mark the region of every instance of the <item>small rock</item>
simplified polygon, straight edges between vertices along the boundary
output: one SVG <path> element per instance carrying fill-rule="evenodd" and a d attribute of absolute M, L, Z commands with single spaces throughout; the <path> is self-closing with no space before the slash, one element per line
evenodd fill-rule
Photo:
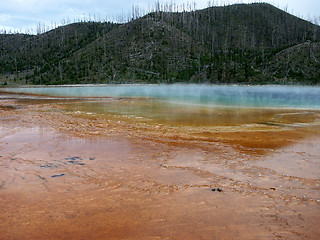
<path fill-rule="evenodd" d="M 51 163 L 47 164 L 40 165 L 40 168 L 56 168 L 57 166 Z"/>
<path fill-rule="evenodd" d="M 78 161 L 71 160 L 67 162 L 73 164 L 83 166 L 86 165 L 84 163 L 80 163 L 79 161 Z"/>
<path fill-rule="evenodd" d="M 69 158 L 65 158 L 65 160 L 74 160 L 72 161 L 79 160 L 84 160 L 82 158 L 78 157 L 71 157 Z"/>
<path fill-rule="evenodd" d="M 45 180 L 47 179 L 39 175 L 37 175 L 40 179 Z"/>
<path fill-rule="evenodd" d="M 57 177 L 61 177 L 65 175 L 66 174 L 61 173 L 63 174 L 55 175 L 50 176 L 53 178 Z"/>

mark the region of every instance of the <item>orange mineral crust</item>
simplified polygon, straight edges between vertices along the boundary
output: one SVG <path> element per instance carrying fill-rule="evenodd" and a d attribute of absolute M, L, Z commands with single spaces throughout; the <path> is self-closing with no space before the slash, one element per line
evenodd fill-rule
<path fill-rule="evenodd" d="M 262 109 L 254 108 L 221 108 L 210 109 L 198 106 L 191 108 L 179 107 L 155 102 L 151 99 L 48 99 L 41 97 L 24 97 L 20 95 L 2 94 L 0 101 L 0 239 L 195 239 L 320 239 L 320 112 L 315 110 Z"/>

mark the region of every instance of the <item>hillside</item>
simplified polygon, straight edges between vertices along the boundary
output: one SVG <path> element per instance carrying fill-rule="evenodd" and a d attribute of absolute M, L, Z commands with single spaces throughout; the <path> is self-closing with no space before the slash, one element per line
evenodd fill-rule
<path fill-rule="evenodd" d="M 91 22 L 70 24 L 39 35 L 0 35 L 0 82 L 17 82 L 33 84 L 107 83 L 134 82 L 147 82 L 151 83 L 162 82 L 243 83 L 259 84 L 270 83 L 288 84 L 292 83 L 315 84 L 320 84 L 320 53 L 319 49 L 320 39 L 320 27 L 289 14 L 269 4 L 259 3 L 255 4 L 239 4 L 222 7 L 213 7 L 197 11 L 172 13 L 158 11 L 124 24 L 102 23 Z"/>
<path fill-rule="evenodd" d="M 26 78 L 27 82 L 31 77 L 33 81 L 49 74 L 53 70 L 61 69 L 61 64 L 67 58 L 93 41 L 98 37 L 103 35 L 112 29 L 117 26 L 117 24 L 107 23 L 99 23 L 90 22 L 86 23 L 76 23 L 61 27 L 39 35 L 7 34 L 9 35 L 0 34 L 0 74 L 6 75 L 10 74 L 14 78 Z"/>
<path fill-rule="evenodd" d="M 184 13 L 178 13 L 152 14 L 157 18 L 170 23 L 175 26 L 193 36 L 200 42 L 210 48 L 217 49 L 221 49 L 236 48 L 240 49 L 271 48 L 269 47 L 277 48 L 291 46 L 303 42 L 307 40 L 316 41 L 320 40 L 320 34 L 319 27 L 285 12 L 269 4 L 263 3 L 257 3 L 255 4 L 238 4 L 222 7 L 213 7 L 194 12 Z"/>

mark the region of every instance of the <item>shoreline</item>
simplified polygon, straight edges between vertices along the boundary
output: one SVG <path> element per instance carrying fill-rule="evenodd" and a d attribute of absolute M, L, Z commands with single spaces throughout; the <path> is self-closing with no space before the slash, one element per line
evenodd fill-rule
<path fill-rule="evenodd" d="M 70 108 L 67 112 L 65 99 L 46 102 L 38 101 L 31 103 L 12 99 L 4 102 L 0 100 L 0 177 L 1 214 L 0 233 L 5 239 L 37 239 L 41 238 L 62 239 L 210 239 L 214 237 L 222 239 L 317 239 L 320 233 L 318 226 L 320 219 L 320 189 L 319 157 L 320 133 L 318 126 L 307 125 L 295 126 L 273 126 L 263 125 L 264 129 L 252 128 L 249 133 L 247 126 L 229 126 L 224 132 L 217 128 L 180 126 L 163 123 L 142 121 L 122 115 L 87 114 L 75 111 L 79 105 L 75 99 Z M 316 111 L 317 120 L 320 114 Z M 212 191 L 219 188 L 223 191 Z"/>

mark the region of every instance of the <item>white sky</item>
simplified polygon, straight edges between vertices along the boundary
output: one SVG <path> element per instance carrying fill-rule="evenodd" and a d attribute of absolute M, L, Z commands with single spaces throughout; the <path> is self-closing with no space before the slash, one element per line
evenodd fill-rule
<path fill-rule="evenodd" d="M 37 25 L 40 23 L 48 28 L 52 28 L 56 25 L 60 25 L 65 23 L 77 21 L 77 19 L 89 19 L 89 17 L 93 20 L 106 20 L 117 21 L 123 19 L 127 19 L 131 12 L 132 6 L 138 6 L 146 11 L 154 6 L 155 0 L 78 0 L 0 0 L 0 30 L 9 30 L 21 32 L 36 32 Z M 309 20 L 317 19 L 319 25 L 320 20 L 320 0 L 267 0 L 262 2 L 268 2 L 282 9 L 287 8 L 289 12 Z M 214 2 L 215 5 L 221 5 L 233 3 L 240 3 L 261 2 L 260 0 L 253 1 L 239 0 L 162 0 L 161 3 L 169 3 L 173 2 L 177 5 L 188 4 L 193 6 L 195 2 L 196 9 L 200 9 L 208 7 L 208 2 Z"/>

